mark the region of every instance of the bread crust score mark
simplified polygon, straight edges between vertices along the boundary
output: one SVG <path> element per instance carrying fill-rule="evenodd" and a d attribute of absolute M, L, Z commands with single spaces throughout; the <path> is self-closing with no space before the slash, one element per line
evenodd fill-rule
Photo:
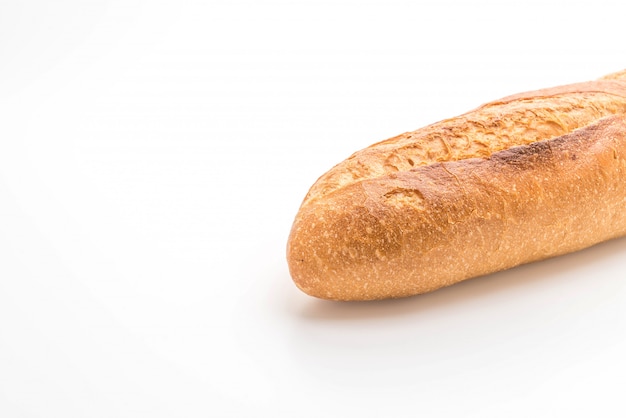
<path fill-rule="evenodd" d="M 287 255 L 291 274 L 297 286 L 307 293 L 320 298 L 342 300 L 368 300 L 408 296 L 427 292 L 467 279 L 537 260 L 578 250 L 608 239 L 626 234 L 626 215 L 622 213 L 626 197 L 626 71 L 601 80 L 519 94 L 487 104 L 473 111 L 373 145 L 357 153 L 322 176 L 311 189 L 297 214 L 288 242 Z"/>

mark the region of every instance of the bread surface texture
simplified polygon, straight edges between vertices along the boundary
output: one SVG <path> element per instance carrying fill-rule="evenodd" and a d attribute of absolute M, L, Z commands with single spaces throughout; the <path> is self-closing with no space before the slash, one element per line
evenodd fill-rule
<path fill-rule="evenodd" d="M 287 245 L 287 256 L 290 272 L 296 285 L 306 293 L 320 298 L 338 300 L 368 300 L 403 297 L 424 293 L 468 279 L 534 261 L 579 250 L 626 233 L 626 70 L 597 80 L 514 95 L 484 105 L 472 111 L 378 143 L 357 152 L 318 179 L 306 196 L 294 221 Z"/>

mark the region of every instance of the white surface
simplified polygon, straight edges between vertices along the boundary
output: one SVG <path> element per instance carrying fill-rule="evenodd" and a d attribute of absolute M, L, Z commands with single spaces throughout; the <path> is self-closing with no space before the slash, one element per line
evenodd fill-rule
<path fill-rule="evenodd" d="M 291 282 L 284 257 L 286 238 L 300 202 L 313 180 L 349 154 L 372 143 L 468 110 L 486 101 L 521 91 L 591 79 L 626 67 L 623 16 L 616 2 L 565 3 L 553 1 L 532 2 L 268 1 L 103 1 L 1 2 L 0 6 L 0 417 L 215 417 L 576 416 L 623 416 L 626 366 L 626 240 L 618 240 L 575 254 L 478 279 L 421 297 L 376 303 L 344 304 L 315 300 L 299 292 Z"/>

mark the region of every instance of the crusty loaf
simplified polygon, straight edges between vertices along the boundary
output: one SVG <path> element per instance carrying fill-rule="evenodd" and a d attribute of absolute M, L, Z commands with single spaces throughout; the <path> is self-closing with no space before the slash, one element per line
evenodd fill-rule
<path fill-rule="evenodd" d="M 626 234 L 626 70 L 595 81 L 518 94 L 486 104 L 473 111 L 373 145 L 354 154 L 322 176 L 309 191 L 295 219 L 288 242 L 287 255 L 290 271 L 296 285 L 310 295 L 326 299 L 345 300 L 368 300 L 409 296 L 431 291 L 467 279 L 541 259 L 571 252 Z"/>

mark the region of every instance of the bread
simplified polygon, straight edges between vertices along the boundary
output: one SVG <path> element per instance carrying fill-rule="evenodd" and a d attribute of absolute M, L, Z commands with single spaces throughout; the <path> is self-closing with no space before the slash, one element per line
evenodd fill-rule
<path fill-rule="evenodd" d="M 287 258 L 291 275 L 296 285 L 309 295 L 332 300 L 369 300 L 403 297 L 424 293 L 468 279 L 531 262 L 579 250 L 609 239 L 626 235 L 626 70 L 597 80 L 514 95 L 484 105 L 472 111 L 378 143 L 357 152 L 319 178 L 306 196 L 294 221 L 287 245 Z"/>

